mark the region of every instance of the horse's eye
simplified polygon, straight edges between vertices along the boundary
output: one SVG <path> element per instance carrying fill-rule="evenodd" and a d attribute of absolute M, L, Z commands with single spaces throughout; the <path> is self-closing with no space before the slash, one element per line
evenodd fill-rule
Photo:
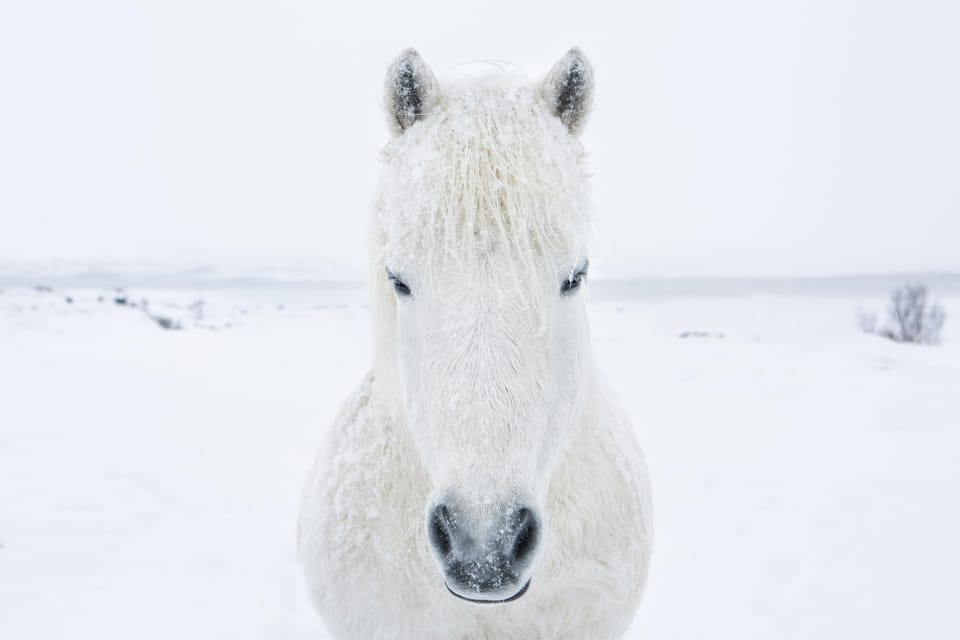
<path fill-rule="evenodd" d="M 589 266 L 589 262 L 587 261 L 562 282 L 561 289 L 561 295 L 572 295 L 581 287 L 582 281 L 587 275 Z"/>
<path fill-rule="evenodd" d="M 409 297 L 411 294 L 411 290 L 409 286 L 401 280 L 398 276 L 387 269 L 386 271 L 388 279 L 392 282 L 394 289 L 398 296 L 403 297 Z"/>
<path fill-rule="evenodd" d="M 393 280 L 394 288 L 397 294 L 404 297 L 411 295 L 411 291 L 408 285 L 397 279 Z"/>
<path fill-rule="evenodd" d="M 562 283 L 561 290 L 561 295 L 572 295 L 581 285 L 581 277 L 577 276 L 571 276 Z"/>

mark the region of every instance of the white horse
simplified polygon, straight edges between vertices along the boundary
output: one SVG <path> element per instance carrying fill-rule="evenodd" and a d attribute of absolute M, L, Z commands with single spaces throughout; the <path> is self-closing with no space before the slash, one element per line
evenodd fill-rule
<path fill-rule="evenodd" d="M 307 481 L 299 523 L 299 551 L 312 599 L 335 637 L 367 640 L 381 638 L 456 639 L 619 638 L 634 615 L 646 577 L 651 543 L 649 489 L 643 458 L 627 418 L 595 370 L 590 348 L 585 302 L 590 205 L 578 134 L 592 98 L 592 69 L 579 50 L 573 48 L 539 84 L 502 72 L 440 84 L 416 52 L 408 49 L 391 65 L 386 84 L 387 110 L 395 135 L 385 152 L 386 167 L 374 216 L 371 261 L 375 355 L 372 370 L 344 405 Z"/>

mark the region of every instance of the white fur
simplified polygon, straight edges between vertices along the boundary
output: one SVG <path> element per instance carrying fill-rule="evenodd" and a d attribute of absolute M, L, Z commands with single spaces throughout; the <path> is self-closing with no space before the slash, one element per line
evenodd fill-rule
<path fill-rule="evenodd" d="M 347 639 L 402 638 L 618 638 L 632 618 L 644 585 L 651 544 L 649 489 L 643 459 L 629 423 L 593 368 L 583 294 L 560 296 L 560 285 L 586 258 L 590 208 L 580 143 L 551 110 L 550 83 L 537 85 L 503 74 L 441 85 L 429 80 L 431 112 L 397 135 L 385 153 L 386 167 L 374 219 L 371 261 L 375 347 L 374 370 L 347 401 L 326 439 L 306 485 L 299 524 L 299 552 L 314 602 L 335 636 Z M 543 543 L 526 575 L 532 579 L 526 595 L 508 604 L 476 605 L 449 594 L 426 537 L 425 513 L 452 492 L 464 500 L 468 524 L 479 533 L 495 515 L 521 502 L 534 507 L 543 519 Z M 401 276 L 414 293 L 398 299 L 386 277 L 385 268 Z"/>

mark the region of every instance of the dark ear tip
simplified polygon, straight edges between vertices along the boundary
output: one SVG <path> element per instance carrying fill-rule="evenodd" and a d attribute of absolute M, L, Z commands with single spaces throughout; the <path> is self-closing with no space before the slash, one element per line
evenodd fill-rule
<path fill-rule="evenodd" d="M 391 68 L 395 68 L 403 64 L 415 64 L 419 62 L 422 63 L 422 59 L 417 50 L 411 46 L 405 49 L 395 58 Z"/>
<path fill-rule="evenodd" d="M 404 50 L 395 58 L 388 71 L 385 92 L 387 110 L 391 126 L 397 133 L 401 133 L 427 114 L 435 105 L 438 98 L 438 89 L 436 79 L 417 51 L 412 47 Z"/>
<path fill-rule="evenodd" d="M 581 129 L 592 102 L 593 92 L 593 68 L 580 48 L 574 46 L 558 61 L 548 75 L 545 88 L 555 115 L 561 120 L 571 133 L 577 134 Z"/>
<path fill-rule="evenodd" d="M 592 90 L 593 69 L 587 57 L 579 47 L 574 46 L 565 54 L 564 59 L 570 74 L 578 74 L 586 80 Z"/>
<path fill-rule="evenodd" d="M 415 75 L 426 66 L 418 52 L 411 47 L 404 50 L 394 59 L 389 68 L 387 80 L 388 86 L 388 91 L 403 75 Z"/>
<path fill-rule="evenodd" d="M 584 68 L 588 70 L 592 70 L 589 60 L 580 47 L 575 46 L 570 48 L 562 58 L 561 63 L 566 65 L 568 68 L 577 67 Z"/>

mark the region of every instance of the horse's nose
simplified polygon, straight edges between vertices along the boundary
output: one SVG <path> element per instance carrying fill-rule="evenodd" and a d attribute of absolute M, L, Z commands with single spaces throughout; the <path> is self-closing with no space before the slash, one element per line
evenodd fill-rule
<path fill-rule="evenodd" d="M 463 509 L 450 504 L 439 504 L 430 511 L 427 524 L 429 540 L 442 569 L 447 587 L 454 595 L 471 601 L 487 603 L 506 602 L 521 597 L 528 587 L 530 570 L 541 543 L 541 527 L 539 519 L 532 507 L 508 508 L 486 522 L 477 522 Z"/>

